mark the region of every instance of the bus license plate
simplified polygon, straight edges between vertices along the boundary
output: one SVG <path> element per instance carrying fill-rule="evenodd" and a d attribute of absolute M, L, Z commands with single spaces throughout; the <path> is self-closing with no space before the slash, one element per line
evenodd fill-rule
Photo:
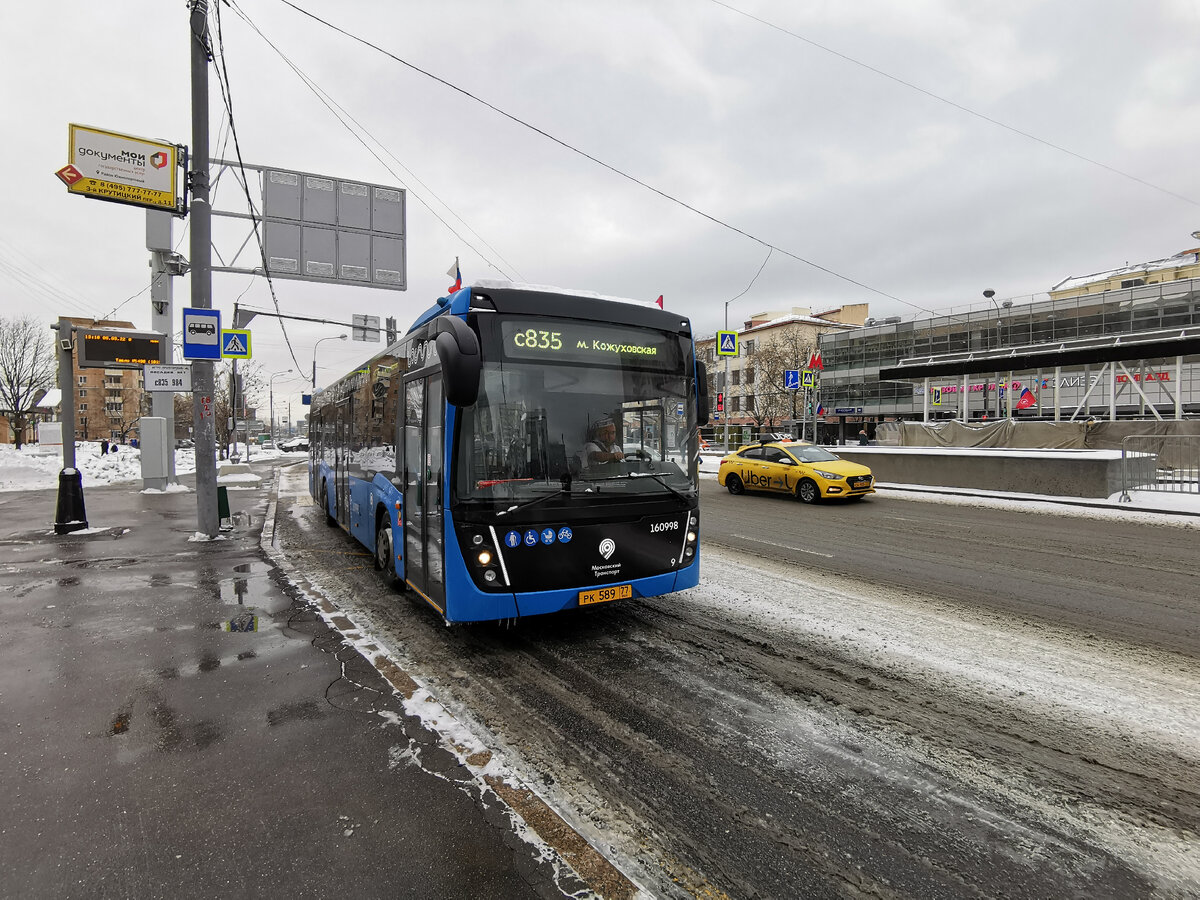
<path fill-rule="evenodd" d="M 578 602 L 580 606 L 610 601 L 620 599 L 629 599 L 632 595 L 632 584 L 619 585 L 607 587 L 589 591 L 580 591 L 578 597 Z"/>

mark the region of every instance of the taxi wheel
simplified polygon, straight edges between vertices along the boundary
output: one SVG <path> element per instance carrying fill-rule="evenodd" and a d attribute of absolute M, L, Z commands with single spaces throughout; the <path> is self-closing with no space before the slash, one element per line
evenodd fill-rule
<path fill-rule="evenodd" d="M 726 478 L 726 486 L 730 493 L 734 495 L 739 495 L 745 492 L 744 486 L 739 476 L 732 474 Z"/>
<path fill-rule="evenodd" d="M 810 504 L 816 502 L 820 497 L 820 491 L 818 485 L 811 479 L 805 478 L 798 484 L 796 495 L 798 500 L 803 503 Z"/>

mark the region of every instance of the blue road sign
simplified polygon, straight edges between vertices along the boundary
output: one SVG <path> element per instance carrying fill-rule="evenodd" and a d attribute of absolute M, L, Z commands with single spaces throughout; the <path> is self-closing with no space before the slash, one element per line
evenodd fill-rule
<path fill-rule="evenodd" d="M 221 332 L 220 310 L 192 308 L 182 309 L 183 337 L 183 359 L 220 360 L 221 356 L 220 338 Z"/>
<path fill-rule="evenodd" d="M 717 355 L 735 357 L 738 355 L 738 347 L 737 332 L 733 331 L 717 331 Z"/>
<path fill-rule="evenodd" d="M 785 370 L 785 389 L 790 390 L 798 390 L 800 386 L 800 374 L 799 370 Z"/>

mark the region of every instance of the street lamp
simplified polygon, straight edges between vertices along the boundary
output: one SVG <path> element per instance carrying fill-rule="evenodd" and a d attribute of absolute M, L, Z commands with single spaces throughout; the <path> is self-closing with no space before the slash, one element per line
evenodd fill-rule
<path fill-rule="evenodd" d="M 1001 307 L 1006 310 L 1012 307 L 1012 300 L 1005 300 L 999 303 L 995 300 L 995 290 L 988 289 L 983 292 L 983 296 L 992 302 L 997 314 L 996 340 L 999 347 L 1003 349 L 1003 341 L 1001 311 Z M 1001 418 L 1003 414 L 1000 393 L 999 377 L 997 380 L 996 409 L 997 418 Z"/>
<path fill-rule="evenodd" d="M 275 427 L 275 418 L 273 408 L 273 380 L 280 375 L 292 373 L 295 370 L 290 368 L 281 372 L 273 373 L 269 379 L 269 402 L 271 442 L 274 447 L 276 442 Z"/>
<path fill-rule="evenodd" d="M 346 340 L 348 335 L 344 333 L 340 335 L 325 337 L 317 340 L 314 345 L 313 358 L 312 381 L 312 390 L 315 395 L 317 362 L 316 355 L 317 348 L 322 341 L 333 340 Z"/>

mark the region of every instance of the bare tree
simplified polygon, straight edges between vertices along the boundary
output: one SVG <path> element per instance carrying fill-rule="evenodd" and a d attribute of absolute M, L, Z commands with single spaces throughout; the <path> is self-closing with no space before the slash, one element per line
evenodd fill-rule
<path fill-rule="evenodd" d="M 0 413 L 8 417 L 17 449 L 22 446 L 26 428 L 37 401 L 53 386 L 56 372 L 56 358 L 53 340 L 48 325 L 30 317 L 15 319 L 0 318 Z"/>
<path fill-rule="evenodd" d="M 786 370 L 803 369 L 813 349 L 798 332 L 785 332 L 773 337 L 759 348 L 754 355 L 754 380 L 753 415 L 757 423 L 768 427 L 787 418 L 796 418 L 798 411 L 796 407 L 797 393 L 784 388 Z"/>

